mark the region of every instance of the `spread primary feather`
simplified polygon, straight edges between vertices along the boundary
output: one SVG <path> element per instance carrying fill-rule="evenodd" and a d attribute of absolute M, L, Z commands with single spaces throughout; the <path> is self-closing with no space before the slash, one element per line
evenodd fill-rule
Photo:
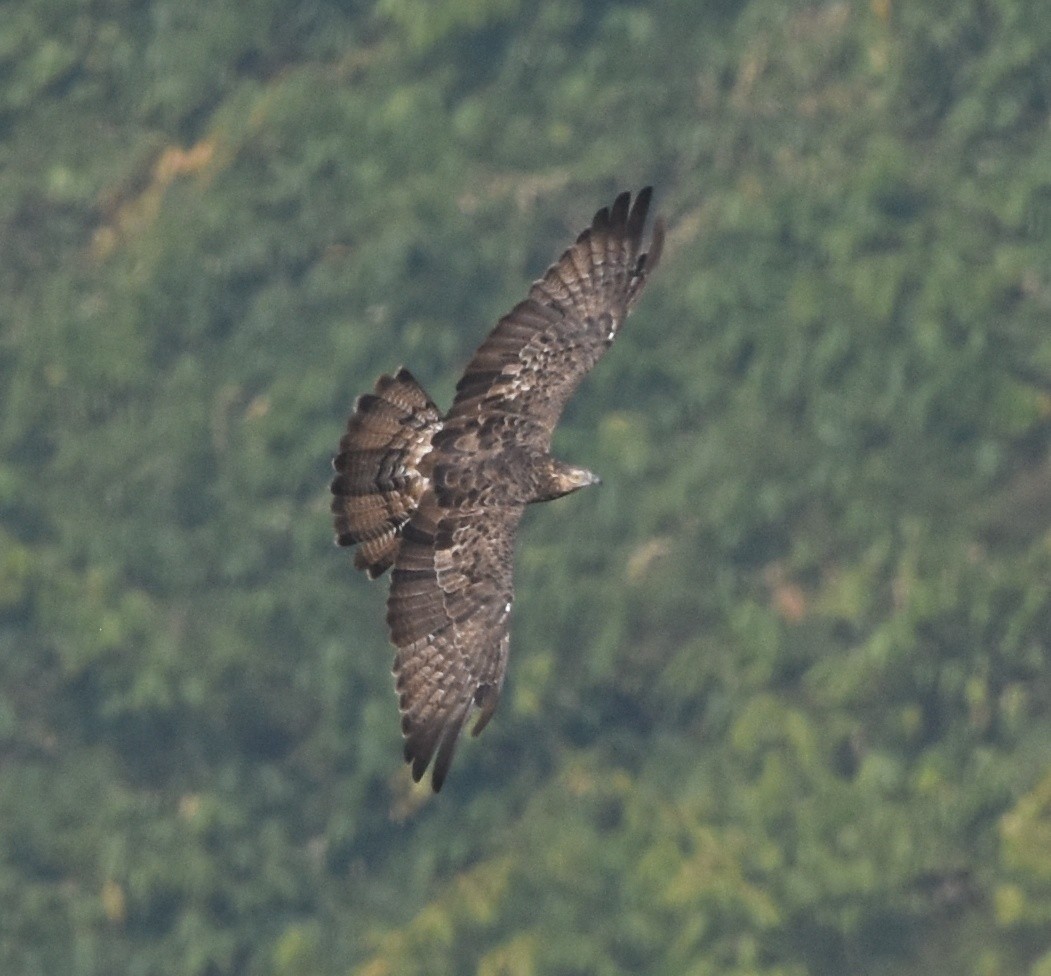
<path fill-rule="evenodd" d="M 599 481 L 590 472 L 554 459 L 549 453 L 553 432 L 569 397 L 614 339 L 657 264 L 663 241 L 663 223 L 657 219 L 647 253 L 642 251 L 643 230 L 652 193 L 648 186 L 634 197 L 622 192 L 610 207 L 599 210 L 591 224 L 531 288 L 527 297 L 502 318 L 468 363 L 450 410 L 443 416 L 407 369 L 379 378 L 372 393 L 359 396 L 333 463 L 336 473 L 331 489 L 337 543 L 357 547 L 355 566 L 374 578 L 393 566 L 387 620 L 396 653 L 394 664 L 406 759 L 417 782 L 431 766 L 434 791 L 445 781 L 462 727 L 476 711 L 475 735 L 488 723 L 498 703 L 506 671 L 513 590 L 513 546 L 525 505 L 556 498 Z"/>

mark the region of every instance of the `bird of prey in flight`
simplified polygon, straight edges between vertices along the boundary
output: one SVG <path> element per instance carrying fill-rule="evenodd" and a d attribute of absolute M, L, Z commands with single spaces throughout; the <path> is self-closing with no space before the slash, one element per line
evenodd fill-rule
<path fill-rule="evenodd" d="M 479 712 L 472 731 L 476 736 L 492 718 L 505 679 L 513 598 L 514 537 L 527 504 L 551 500 L 599 482 L 593 473 L 550 456 L 551 439 L 567 400 L 613 342 L 659 260 L 664 236 L 663 221 L 656 220 L 647 252 L 642 239 L 652 191 L 648 186 L 634 197 L 627 191 L 596 213 L 591 224 L 500 321 L 468 362 L 449 411 L 443 414 L 406 368 L 379 378 L 373 391 L 358 397 L 333 462 L 332 503 L 337 544 L 358 547 L 354 565 L 373 579 L 393 566 L 387 613 L 390 637 L 397 650 L 394 665 L 406 759 L 417 782 L 433 761 L 432 786 L 437 793 L 446 778 L 460 732 L 472 713 Z"/>

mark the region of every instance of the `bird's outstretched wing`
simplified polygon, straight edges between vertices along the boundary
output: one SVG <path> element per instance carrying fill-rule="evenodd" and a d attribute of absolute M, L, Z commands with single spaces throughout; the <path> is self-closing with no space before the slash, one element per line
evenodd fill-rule
<path fill-rule="evenodd" d="M 444 419 L 408 373 L 382 378 L 373 394 L 360 399 L 341 447 L 333 489 L 339 542 L 364 546 L 360 564 L 374 576 L 394 562 L 387 618 L 396 653 L 394 665 L 407 759 L 418 782 L 431 764 L 433 788 L 440 790 L 450 766 L 459 734 L 473 712 L 479 713 L 472 732 L 480 733 L 496 709 L 506 672 L 512 600 L 514 540 L 525 504 L 565 493 L 552 490 L 549 444 L 567 399 L 614 339 L 660 257 L 664 226 L 657 220 L 648 254 L 641 245 L 652 190 L 645 188 L 632 202 L 630 193 L 620 194 L 530 290 L 528 297 L 503 318 L 474 355 L 458 385 L 453 407 Z"/>
<path fill-rule="evenodd" d="M 426 492 L 412 521 L 406 526 L 392 576 L 387 619 L 393 644 L 398 648 L 394 664 L 406 760 L 412 764 L 412 777 L 419 782 L 433 758 L 432 786 L 438 792 L 450 766 L 459 734 L 473 711 L 480 711 L 472 733 L 477 735 L 488 722 L 496 707 L 505 676 L 509 641 L 508 623 L 513 599 L 513 544 L 523 506 L 444 508 L 433 491 Z"/>
<path fill-rule="evenodd" d="M 642 251 L 642 239 L 652 188 L 640 190 L 632 204 L 630 192 L 620 194 L 611 207 L 598 210 L 592 223 L 531 288 L 527 298 L 505 315 L 473 356 L 457 386 L 456 397 L 445 424 L 450 440 L 466 428 L 498 425 L 520 445 L 546 451 L 566 402 L 584 377 L 611 344 L 658 262 L 663 242 L 663 223 L 656 221 L 648 254 Z"/>

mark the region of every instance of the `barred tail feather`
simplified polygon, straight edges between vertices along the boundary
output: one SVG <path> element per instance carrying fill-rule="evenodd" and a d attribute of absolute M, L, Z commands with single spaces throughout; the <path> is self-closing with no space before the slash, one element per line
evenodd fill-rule
<path fill-rule="evenodd" d="M 419 463 L 431 448 L 431 438 L 441 427 L 441 414 L 411 373 L 402 367 L 394 376 L 380 376 L 373 391 L 358 398 L 333 462 L 336 475 L 331 485 L 336 542 L 343 546 L 359 545 L 354 564 L 372 579 L 383 573 L 394 561 L 400 545 L 401 531 L 413 514 L 428 483 L 419 470 Z"/>

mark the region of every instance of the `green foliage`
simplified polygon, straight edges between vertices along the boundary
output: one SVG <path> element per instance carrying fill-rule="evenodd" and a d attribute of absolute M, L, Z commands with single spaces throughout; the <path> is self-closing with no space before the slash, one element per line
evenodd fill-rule
<path fill-rule="evenodd" d="M 523 3 L 491 0 L 215 4 L 25 1 L 6 12 L 0 50 L 0 963 L 3 973 L 526 974 L 1043 974 L 1051 972 L 1051 507 L 1051 273 L 1051 6 L 1033 0 L 797 5 L 760 0 Z M 531 512 L 521 538 L 511 674 L 498 715 L 479 742 L 465 742 L 441 798 L 410 788 L 401 765 L 380 585 L 369 586 L 330 544 L 326 468 L 353 397 L 404 361 L 441 404 L 483 333 L 602 202 L 651 181 L 671 228 L 664 261 L 631 325 L 567 411 L 557 451 L 604 474 L 603 488 Z"/>

